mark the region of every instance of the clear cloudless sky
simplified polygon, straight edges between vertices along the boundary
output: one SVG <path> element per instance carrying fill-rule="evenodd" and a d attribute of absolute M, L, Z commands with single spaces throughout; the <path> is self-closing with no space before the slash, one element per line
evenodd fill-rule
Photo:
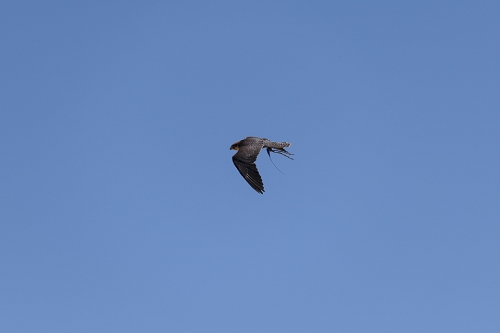
<path fill-rule="evenodd" d="M 273 332 L 500 332 L 500 1 L 12 1 L 0 3 L 0 332 L 31 332 Z M 230 145 L 249 135 L 290 142 L 295 161 L 273 154 L 279 172 L 264 153 L 256 160 L 267 191 L 261 196 L 246 183 L 232 163 Z"/>

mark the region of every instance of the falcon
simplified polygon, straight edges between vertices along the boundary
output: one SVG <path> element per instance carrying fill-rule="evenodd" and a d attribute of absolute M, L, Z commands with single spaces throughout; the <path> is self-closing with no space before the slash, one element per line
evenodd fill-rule
<path fill-rule="evenodd" d="M 237 150 L 237 152 L 232 158 L 234 164 L 243 177 L 254 190 L 261 194 L 264 194 L 264 189 L 263 182 L 255 163 L 257 157 L 262 149 L 265 148 L 270 157 L 270 152 L 277 153 L 292 159 L 289 155 L 294 155 L 283 149 L 292 145 L 287 142 L 274 142 L 265 138 L 253 137 L 246 137 L 246 138 L 231 145 L 229 150 Z"/>

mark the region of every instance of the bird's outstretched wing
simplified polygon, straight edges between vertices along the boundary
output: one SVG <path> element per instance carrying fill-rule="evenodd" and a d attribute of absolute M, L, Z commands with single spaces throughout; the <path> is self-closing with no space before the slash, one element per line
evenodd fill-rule
<path fill-rule="evenodd" d="M 259 193 L 262 194 L 264 193 L 264 187 L 262 179 L 254 162 L 255 158 L 251 162 L 251 159 L 246 159 L 237 152 L 232 158 L 234 164 L 240 173 L 250 186 Z"/>
<path fill-rule="evenodd" d="M 232 156 L 233 162 L 240 173 L 253 189 L 262 194 L 264 193 L 264 188 L 262 179 L 260 175 L 256 166 L 255 162 L 262 148 L 262 139 L 258 138 L 249 137 L 239 142 L 239 148 L 236 154 Z"/>

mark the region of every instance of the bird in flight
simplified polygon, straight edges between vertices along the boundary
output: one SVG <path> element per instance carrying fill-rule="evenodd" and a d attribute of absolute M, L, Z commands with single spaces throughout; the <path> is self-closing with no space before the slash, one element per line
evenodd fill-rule
<path fill-rule="evenodd" d="M 233 162 L 240 173 L 253 189 L 262 195 L 264 192 L 263 182 L 256 166 L 255 162 L 262 148 L 266 148 L 268 154 L 270 157 L 270 152 L 277 153 L 292 159 L 289 155 L 294 155 L 283 149 L 292 145 L 287 142 L 274 142 L 265 138 L 253 137 L 246 137 L 246 138 L 231 145 L 230 150 L 237 150 L 237 152 L 232 158 Z"/>

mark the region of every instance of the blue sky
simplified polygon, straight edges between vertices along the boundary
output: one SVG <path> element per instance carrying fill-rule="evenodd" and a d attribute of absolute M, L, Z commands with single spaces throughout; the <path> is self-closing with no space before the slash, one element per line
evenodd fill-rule
<path fill-rule="evenodd" d="M 0 153 L 0 291 L 0 331 L 10 332 L 498 332 L 500 328 L 500 22 L 499 1 L 190 1 L 86 1 L 78 4 L 62 1 L 4 1 L 0 6 Z M 264 153 L 256 160 L 267 191 L 261 196 L 251 189 L 232 164 L 229 146 L 249 135 L 290 142 L 295 161 L 274 154 L 274 162 L 286 175 L 276 170 Z"/>

